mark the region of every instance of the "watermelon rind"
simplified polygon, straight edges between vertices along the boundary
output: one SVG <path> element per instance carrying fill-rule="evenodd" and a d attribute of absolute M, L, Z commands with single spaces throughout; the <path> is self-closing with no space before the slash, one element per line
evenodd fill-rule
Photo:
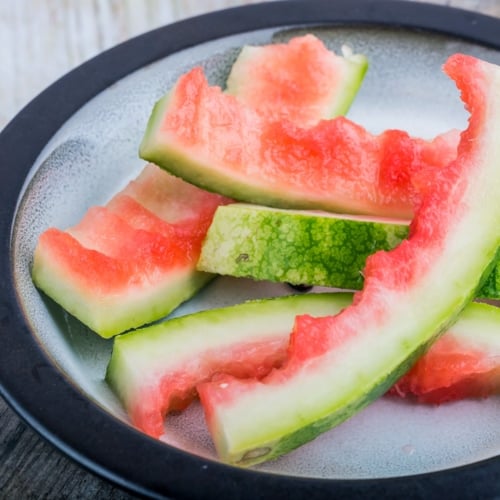
<path fill-rule="evenodd" d="M 133 424 L 142 431 L 154 437 L 160 437 L 164 432 L 164 419 L 169 410 L 169 400 L 175 395 L 168 385 L 168 378 L 191 380 L 191 385 L 187 384 L 185 390 L 194 392 L 197 385 L 217 374 L 217 359 L 227 363 L 228 357 L 234 356 L 235 348 L 241 347 L 236 362 L 242 365 L 252 356 L 252 362 L 258 364 L 259 359 L 253 360 L 255 343 L 269 344 L 269 348 L 262 351 L 268 363 L 273 356 L 273 351 L 281 339 L 286 345 L 296 315 L 303 314 L 322 316 L 339 312 L 352 303 L 353 294 L 347 293 L 323 293 L 293 295 L 254 300 L 232 306 L 202 311 L 171 319 L 115 337 L 111 356 L 106 373 L 106 380 L 128 412 Z M 471 303 L 466 307 L 453 327 L 445 334 L 459 341 L 462 348 L 482 352 L 492 358 L 500 356 L 500 311 L 497 307 L 480 303 Z"/>
<path fill-rule="evenodd" d="M 32 278 L 36 287 L 96 333 L 105 338 L 161 319 L 194 295 L 216 276 L 195 270 L 203 235 L 218 204 L 226 202 L 223 198 L 201 190 L 169 174 L 155 165 L 149 164 L 103 207 L 91 207 L 76 225 L 63 231 L 55 228 L 49 228 L 40 235 L 34 253 L 32 268 Z M 120 284 L 113 280 L 121 276 Z M 175 228 L 184 231 L 177 235 Z M 170 260 L 177 252 L 181 254 Z"/>
<path fill-rule="evenodd" d="M 194 394 L 197 385 L 218 374 L 221 363 L 226 364 L 228 360 L 239 365 L 251 362 L 250 373 L 259 365 L 259 370 L 266 369 L 264 357 L 268 366 L 277 351 L 277 344 L 287 345 L 295 316 L 299 314 L 322 316 L 339 312 L 352 303 L 352 293 L 313 293 L 304 295 L 293 295 L 248 301 L 237 305 L 202 311 L 175 318 L 115 337 L 111 356 L 106 373 L 106 380 L 128 412 L 133 424 L 142 431 L 154 437 L 160 437 L 164 432 L 164 419 L 172 399 L 178 395 L 179 387 L 178 381 L 183 379 L 185 392 Z M 463 348 L 484 352 L 487 356 L 494 357 L 500 355 L 500 338 L 497 333 L 500 323 L 500 309 L 486 304 L 472 303 L 465 308 L 459 319 L 446 335 L 458 340 Z M 255 345 L 267 345 L 263 348 L 255 360 Z"/>
<path fill-rule="evenodd" d="M 203 147 L 209 148 L 204 152 L 193 151 L 192 146 L 180 144 L 177 138 L 164 130 L 165 120 L 169 120 L 168 116 L 173 98 L 177 97 L 175 87 L 154 105 L 143 137 L 139 149 L 139 157 L 153 163 L 190 183 L 208 191 L 218 193 L 236 200 L 245 201 L 255 204 L 285 208 L 294 208 L 357 213 L 385 212 L 395 213 L 397 217 L 402 213 L 407 213 L 407 207 L 394 209 L 364 202 L 352 201 L 352 196 L 345 194 L 342 200 L 332 196 L 331 193 L 310 194 L 305 188 L 284 189 L 282 185 L 283 180 L 270 182 L 262 175 L 251 177 L 245 172 L 237 172 L 220 165 L 212 158 L 210 149 L 216 145 L 215 141 L 209 146 L 201 140 Z M 245 134 L 255 126 L 251 118 L 246 123 L 238 121 L 236 128 L 232 127 L 231 134 L 238 137 L 235 152 L 244 152 L 256 146 Z M 204 137 L 206 122 L 199 122 L 200 129 L 195 132 Z M 260 117 L 249 108 L 251 117 L 260 122 Z M 196 69 L 186 76 L 190 77 L 197 72 Z M 218 108 L 213 107 L 210 111 L 215 112 Z M 246 165 L 250 169 L 259 167 Z"/>
<path fill-rule="evenodd" d="M 189 299 L 214 278 L 214 275 L 187 269 L 174 270 L 161 281 L 149 287 L 138 286 L 135 290 L 133 286 L 117 295 L 101 294 L 97 285 L 94 289 L 80 288 L 74 284 L 59 264 L 56 257 L 51 254 L 50 248 L 39 246 L 35 249 L 32 277 L 35 284 L 46 295 L 57 302 L 61 307 L 103 338 L 109 338 L 125 331 L 145 325 L 164 317 L 185 301 Z"/>
<path fill-rule="evenodd" d="M 155 104 L 149 118 L 147 126 L 139 148 L 139 156 L 201 188 L 236 199 L 244 200 L 259 204 L 290 208 L 294 207 L 329 210 L 342 208 L 342 202 L 338 202 L 328 193 L 316 198 L 301 190 L 284 190 L 281 185 L 256 178 L 252 179 L 246 174 L 231 172 L 217 166 L 209 153 L 197 153 L 190 147 L 179 143 L 175 137 L 171 137 L 165 132 L 163 125 L 171 107 L 178 100 L 177 90 L 180 79 L 177 84 Z M 344 57 L 336 56 L 343 60 L 341 82 L 331 94 L 330 103 L 315 111 L 317 120 L 327 117 L 331 118 L 344 114 L 350 107 L 360 87 L 368 67 L 368 60 L 364 55 L 352 53 L 351 49 L 343 47 Z M 255 121 L 264 120 L 251 106 L 242 106 L 250 112 L 246 118 L 242 115 L 228 117 L 235 123 L 227 133 L 234 138 L 240 133 L 243 142 L 234 145 L 235 153 L 245 155 L 244 150 L 254 148 L 255 144 L 245 144 L 245 138 L 255 126 Z M 204 127 L 214 130 L 227 126 L 224 106 L 216 107 L 216 115 L 202 117 L 194 123 L 195 135 L 200 135 L 204 141 L 206 134 Z M 229 82 L 229 92 L 225 90 L 225 97 L 238 99 L 238 84 Z M 240 56 L 244 62 L 256 48 L 247 47 Z M 201 68 L 195 68 L 186 75 L 193 75 L 195 83 L 200 77 Z M 187 99 L 192 99 L 192 94 Z"/>
<path fill-rule="evenodd" d="M 500 300 L 500 249 L 499 249 L 495 258 L 495 262 L 496 264 L 491 267 L 491 271 L 489 275 L 485 278 L 484 282 L 478 291 L 476 295 L 480 298 Z"/>
<path fill-rule="evenodd" d="M 500 308 L 486 303 L 473 302 L 464 309 L 456 323 L 452 326 L 448 334 L 460 341 L 462 346 L 466 349 L 481 351 L 498 358 L 498 363 L 500 366 Z"/>
<path fill-rule="evenodd" d="M 500 67 L 462 55 L 454 55 L 444 67 L 457 82 L 471 113 L 468 129 L 462 134 L 457 161 L 436 177 L 444 182 L 444 196 L 440 195 L 443 183 L 433 182 L 413 222 L 414 231 L 408 240 L 389 252 L 378 252 L 370 257 L 366 270 L 365 286 L 353 305 L 332 318 L 297 318 L 293 334 L 306 341 L 311 332 L 336 346 L 305 358 L 298 351 L 285 366 L 260 382 L 249 385 L 236 380 L 207 384 L 200 394 L 203 405 L 219 401 L 211 407 L 209 426 L 219 455 L 225 462 L 246 466 L 269 460 L 289 452 L 349 418 L 384 393 L 445 330 L 456 321 L 464 307 L 472 300 L 500 245 L 500 141 Z"/>
<path fill-rule="evenodd" d="M 227 172 L 211 167 L 210 160 L 192 154 L 189 148 L 183 148 L 162 133 L 162 125 L 169 108 L 175 86 L 173 91 L 169 92 L 154 105 L 142 140 L 139 149 L 139 157 L 157 165 L 172 174 L 208 191 L 222 193 L 226 196 L 240 200 L 242 191 L 247 199 L 251 199 L 253 203 L 266 205 L 292 207 L 298 203 L 307 205 L 310 201 L 305 195 L 302 200 L 284 193 L 280 190 L 249 182 L 248 178 L 244 176 L 232 175 L 228 177 Z M 316 208 L 315 202 L 310 208 Z"/>
<path fill-rule="evenodd" d="M 360 89 L 369 66 L 369 60 L 365 55 L 353 52 L 352 48 L 346 44 L 341 47 L 342 54 L 345 60 L 345 76 L 342 86 L 331 103 L 331 106 L 326 115 L 330 118 L 347 114 L 354 100 Z"/>
<path fill-rule="evenodd" d="M 171 319 L 115 337 L 111 356 L 106 373 L 106 380 L 129 412 L 138 407 L 143 406 L 139 411 L 148 417 L 131 420 L 142 430 L 157 437 L 158 424 L 163 418 L 162 410 L 168 402 L 169 395 L 162 391 L 161 386 L 168 387 L 168 378 L 174 376 L 187 380 L 202 372 L 205 381 L 215 374 L 210 359 L 216 360 L 226 357 L 240 344 L 244 346 L 254 342 L 286 341 L 292 328 L 296 314 L 308 314 L 320 316 L 337 312 L 351 303 L 352 295 L 347 293 L 313 293 L 253 300 L 232 306 L 207 310 Z M 245 363 L 245 353 L 241 353 L 239 363 Z M 157 427 L 151 427 L 150 420 L 157 422 Z M 146 396 L 153 393 L 152 403 Z M 253 356 L 251 350 L 246 356 Z"/>
<path fill-rule="evenodd" d="M 438 404 L 470 398 L 481 399 L 500 393 L 500 308 L 484 303 L 475 302 L 468 305 L 461 314 L 458 320 L 429 350 L 390 390 L 390 395 L 408 398 L 419 403 Z"/>
<path fill-rule="evenodd" d="M 361 86 L 369 66 L 368 58 L 363 54 L 355 53 L 349 45 L 342 45 L 340 56 L 324 48 L 321 52 L 316 48 L 314 67 L 310 67 L 309 61 L 302 64 L 311 72 L 310 77 L 314 79 L 315 70 L 324 72 L 318 77 L 324 79 L 329 68 L 336 67 L 330 91 L 320 96 L 322 102 L 315 105 L 316 109 L 308 109 L 307 113 L 310 117 L 307 126 L 322 119 L 327 119 L 347 114 Z M 244 45 L 233 65 L 226 81 L 225 92 L 251 105 L 256 99 L 265 100 L 265 107 L 274 107 L 277 115 L 287 116 L 287 109 L 278 109 L 284 105 L 280 102 L 269 102 L 269 96 L 258 92 L 254 95 L 255 66 L 265 62 L 272 71 L 276 79 L 284 81 L 284 85 L 289 84 L 288 79 L 292 79 L 294 75 L 289 74 L 287 67 L 290 63 L 285 56 L 283 65 L 281 57 L 275 53 L 273 44 L 264 46 L 250 45 Z M 291 41 L 307 44 L 322 43 L 313 35 L 309 34 L 302 37 L 298 37 Z M 302 90 L 306 96 L 309 91 L 296 84 L 294 91 L 299 94 Z M 324 66 L 317 69 L 315 64 Z M 272 83 L 265 82 L 266 87 Z M 307 57 L 307 53 L 303 53 L 303 57 Z M 288 51 L 285 47 L 283 52 Z M 309 107 L 314 105 L 310 102 Z"/>
<path fill-rule="evenodd" d="M 363 283 L 362 271 L 368 256 L 378 250 L 389 250 L 408 237 L 408 224 L 403 221 L 338 214 L 279 209 L 249 204 L 236 203 L 218 208 L 203 243 L 202 250 L 197 266 L 199 270 L 225 275 L 288 283 L 298 285 L 302 284 L 349 289 L 360 289 Z"/>
<path fill-rule="evenodd" d="M 241 203 L 232 203 L 218 208 L 205 238 L 197 267 L 203 271 L 218 274 L 299 285 L 322 286 L 354 290 L 362 289 L 363 282 L 363 270 L 368 256 L 379 250 L 390 250 L 407 238 L 409 223 L 403 220 L 363 216 L 353 216 L 312 211 L 287 210 Z M 481 298 L 500 299 L 500 265 L 495 258 L 496 263 L 486 281 L 476 295 Z"/>
<path fill-rule="evenodd" d="M 400 130 L 389 130 L 375 136 L 360 125 L 342 116 L 329 120 L 319 120 L 314 126 L 304 127 L 286 119 L 273 119 L 260 114 L 258 110 L 241 102 L 235 97 L 224 93 L 219 86 L 210 86 L 201 67 L 195 67 L 180 77 L 169 93 L 155 104 L 138 152 L 141 157 L 201 188 L 222 194 L 235 200 L 281 208 L 312 209 L 333 212 L 367 214 L 408 219 L 412 216 L 417 187 L 412 185 L 417 173 L 440 168 L 456 158 L 457 132 L 442 134 L 431 141 L 415 138 Z"/>

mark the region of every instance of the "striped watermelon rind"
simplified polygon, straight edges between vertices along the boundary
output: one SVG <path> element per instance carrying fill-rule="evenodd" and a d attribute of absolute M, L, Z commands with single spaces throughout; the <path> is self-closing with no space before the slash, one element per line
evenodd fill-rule
<path fill-rule="evenodd" d="M 368 256 L 378 250 L 389 250 L 408 237 L 408 224 L 403 221 L 325 213 L 279 209 L 255 205 L 236 203 L 218 209 L 205 237 L 197 267 L 201 270 L 218 274 L 287 283 L 298 285 L 302 284 L 349 289 L 361 289 L 363 281 L 362 272 Z"/>
<path fill-rule="evenodd" d="M 184 409 L 196 396 L 196 388 L 221 373 L 237 377 L 263 377 L 285 362 L 290 333 L 295 317 L 299 314 L 322 316 L 339 312 L 352 303 L 352 293 L 318 293 L 249 301 L 238 305 L 197 312 L 118 336 L 115 340 L 105 379 L 121 401 L 129 416 L 133 425 L 150 436 L 158 438 L 164 433 L 164 420 L 170 411 Z M 391 393 L 400 397 L 414 396 L 426 402 L 439 403 L 460 397 L 483 397 L 500 392 L 500 337 L 497 332 L 500 325 L 500 309 L 487 304 L 473 303 L 466 307 L 455 325 L 440 339 L 455 346 L 455 351 L 445 350 L 437 343 L 418 361 L 414 368 L 391 388 Z M 458 355 L 469 360 L 467 371 L 453 359 Z M 466 391 L 456 392 L 459 385 L 465 385 Z M 425 372 L 418 367 L 425 365 Z"/>

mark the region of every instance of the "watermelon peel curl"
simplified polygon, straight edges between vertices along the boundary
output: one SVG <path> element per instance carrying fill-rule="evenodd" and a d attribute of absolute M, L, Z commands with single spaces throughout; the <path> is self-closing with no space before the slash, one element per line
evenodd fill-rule
<path fill-rule="evenodd" d="M 409 238 L 389 252 L 376 252 L 366 261 L 364 289 L 356 294 L 354 303 L 337 315 L 315 318 L 306 315 L 297 317 L 290 340 L 287 361 L 283 367 L 275 370 L 262 380 L 239 380 L 226 375 L 198 387 L 212 437 L 219 455 L 225 462 L 246 466 L 273 459 L 294 449 L 347 419 L 384 393 L 406 372 L 414 362 L 456 319 L 473 296 L 490 269 L 500 243 L 500 144 L 497 139 L 500 133 L 500 67 L 463 54 L 454 54 L 444 64 L 444 71 L 455 81 L 470 115 L 468 128 L 461 134 L 457 159 L 436 172 L 432 180 L 423 187 L 410 228 Z"/>
<path fill-rule="evenodd" d="M 239 201 L 282 208 L 304 209 L 408 219 L 412 216 L 416 193 L 412 183 L 413 174 L 423 169 L 440 169 L 455 158 L 459 131 L 448 131 L 429 141 L 413 137 L 403 130 L 389 130 L 375 136 L 360 125 L 343 116 L 321 121 L 311 126 L 285 119 L 271 119 L 216 86 L 210 86 L 201 67 L 196 67 L 180 77 L 174 86 L 153 108 L 139 151 L 141 157 L 194 185 Z"/>

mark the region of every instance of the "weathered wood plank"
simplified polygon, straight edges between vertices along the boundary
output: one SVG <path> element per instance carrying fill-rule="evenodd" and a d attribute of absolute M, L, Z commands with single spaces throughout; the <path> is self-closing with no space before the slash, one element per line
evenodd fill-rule
<path fill-rule="evenodd" d="M 90 499 L 129 500 L 137 497 L 127 493 L 86 471 L 66 457 L 24 424 L 0 397 L 0 498 L 8 500 L 13 499 L 67 499 L 71 498 Z"/>
<path fill-rule="evenodd" d="M 18 0 L 0 2 L 0 104 L 0 130 L 21 107 L 52 82 L 69 70 L 102 51 L 133 36 L 176 20 L 214 10 L 249 3 L 257 3 L 257 0 L 82 0 Z M 433 3 L 461 7 L 500 17 L 500 2 L 496 0 L 429 0 Z"/>

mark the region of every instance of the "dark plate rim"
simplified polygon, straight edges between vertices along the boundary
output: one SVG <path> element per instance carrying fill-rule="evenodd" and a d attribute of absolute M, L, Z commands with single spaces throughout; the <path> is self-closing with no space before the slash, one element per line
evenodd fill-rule
<path fill-rule="evenodd" d="M 31 332 L 20 306 L 14 285 L 11 235 L 18 197 L 28 172 L 43 148 L 64 122 L 91 98 L 121 78 L 142 67 L 177 51 L 218 38 L 257 29 L 302 25 L 384 26 L 441 33 L 500 50 L 500 19 L 455 8 L 396 0 L 283 0 L 227 9 L 171 24 L 135 38 L 103 53 L 75 69 L 49 87 L 23 109 L 0 133 L 0 152 L 2 156 L 0 167 L 0 249 L 0 393 L 17 413 L 37 432 L 71 458 L 94 473 L 134 493 L 150 497 L 263 499 L 336 498 L 462 498 L 466 486 L 468 495 L 478 498 L 488 498 L 500 493 L 500 457 L 445 471 L 390 479 L 334 480 L 293 477 L 239 469 L 197 457 L 149 438 L 121 422 L 85 397 L 52 363 Z"/>

